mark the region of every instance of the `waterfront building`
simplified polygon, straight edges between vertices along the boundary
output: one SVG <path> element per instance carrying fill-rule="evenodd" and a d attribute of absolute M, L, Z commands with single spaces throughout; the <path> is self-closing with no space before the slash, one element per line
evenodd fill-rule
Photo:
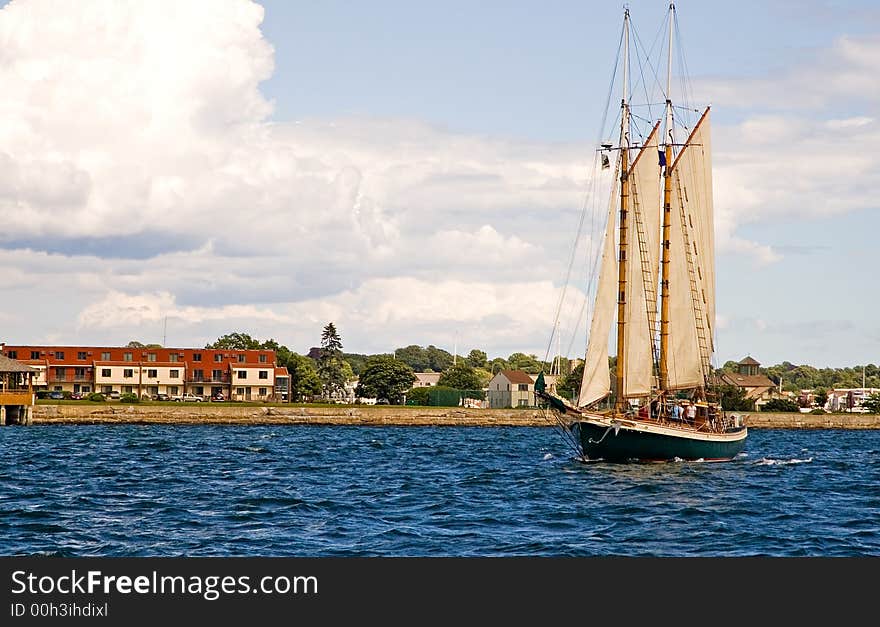
<path fill-rule="evenodd" d="M 32 417 L 35 392 L 34 394 L 33 381 L 37 371 L 14 359 L 11 359 L 0 354 L 0 426 L 16 424 L 30 424 Z"/>
<path fill-rule="evenodd" d="M 69 346 L 0 345 L 0 354 L 35 368 L 34 389 L 81 394 L 100 392 L 104 394 L 133 394 L 143 398 L 155 398 L 161 395 L 174 396 L 190 393 L 207 399 L 222 396 L 225 400 L 260 401 L 280 400 L 278 386 L 289 387 L 286 369 L 277 368 L 275 351 L 269 350 L 246 350 L 224 349 Z M 279 370 L 285 370 L 279 378 Z"/>
<path fill-rule="evenodd" d="M 737 364 L 737 373 L 722 372 L 719 376 L 720 383 L 738 387 L 744 390 L 746 398 L 753 402 L 755 411 L 760 411 L 761 406 L 773 398 L 781 398 L 776 384 L 765 375 L 760 373 L 760 363 L 750 356 L 747 356 Z"/>

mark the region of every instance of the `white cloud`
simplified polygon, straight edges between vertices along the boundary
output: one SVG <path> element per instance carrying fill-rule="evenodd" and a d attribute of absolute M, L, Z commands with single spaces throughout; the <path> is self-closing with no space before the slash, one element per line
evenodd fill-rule
<path fill-rule="evenodd" d="M 0 84 L 5 86 L 0 108 L 0 256 L 6 298 L 0 306 L 7 341 L 128 341 L 146 333 L 153 342 L 166 317 L 180 344 L 200 344 L 233 329 L 273 335 L 301 350 L 315 343 L 322 325 L 333 318 L 347 331 L 351 350 L 388 350 L 404 343 L 451 345 L 457 332 L 475 347 L 536 351 L 551 325 L 557 294 L 548 280 L 562 278 L 586 183 L 592 147 L 457 134 L 415 120 L 349 119 L 270 122 L 271 106 L 258 87 L 273 71 L 273 50 L 260 31 L 263 9 L 255 2 L 86 0 L 61 5 L 47 0 L 14 0 L 0 11 Z M 771 246 L 742 237 L 740 227 L 790 216 L 823 216 L 871 205 L 880 180 L 871 160 L 879 134 L 875 114 L 867 109 L 844 116 L 824 110 L 831 92 L 876 104 L 877 82 L 870 61 L 878 42 L 844 38 L 826 62 L 794 69 L 777 81 L 731 81 L 717 86 L 716 103 L 757 102 L 757 92 L 777 98 L 735 127 L 714 126 L 716 231 L 719 248 L 768 264 L 780 258 Z M 28 302 L 30 315 L 19 314 L 21 302 Z"/>

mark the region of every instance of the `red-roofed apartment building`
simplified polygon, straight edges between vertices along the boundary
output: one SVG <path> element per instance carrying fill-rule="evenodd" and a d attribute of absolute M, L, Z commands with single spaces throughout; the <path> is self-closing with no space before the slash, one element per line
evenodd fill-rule
<path fill-rule="evenodd" d="M 281 400 L 280 392 L 288 389 L 289 377 L 285 368 L 277 368 L 275 352 L 270 350 L 197 349 L 67 346 L 5 346 L 0 343 L 0 353 L 39 370 L 34 382 L 35 389 L 87 393 L 95 391 L 105 393 L 115 392 L 153 398 L 160 394 L 172 396 L 187 393 L 208 398 L 221 394 L 227 399 L 243 401 L 254 400 Z"/>

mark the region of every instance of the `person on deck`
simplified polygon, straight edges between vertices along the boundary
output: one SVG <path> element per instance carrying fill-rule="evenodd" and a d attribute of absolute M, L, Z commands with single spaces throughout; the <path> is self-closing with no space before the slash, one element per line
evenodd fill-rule
<path fill-rule="evenodd" d="M 695 424 L 696 414 L 696 405 L 694 402 L 690 402 L 687 409 L 687 419 L 691 424 Z"/>

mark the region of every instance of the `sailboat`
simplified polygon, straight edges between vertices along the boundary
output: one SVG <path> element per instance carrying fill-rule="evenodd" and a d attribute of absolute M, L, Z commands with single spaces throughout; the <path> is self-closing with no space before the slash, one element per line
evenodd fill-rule
<path fill-rule="evenodd" d="M 618 144 L 603 143 L 598 151 L 603 167 L 611 169 L 609 155 L 616 154 L 612 200 L 608 208 L 581 385 L 577 399 L 567 400 L 545 385 L 542 375 L 536 382 L 536 393 L 579 449 L 583 459 L 612 461 L 731 460 L 743 451 L 749 433 L 741 416 L 725 414 L 714 389 L 715 274 L 710 109 L 700 109 L 696 123 L 684 130 L 676 126 L 677 112 L 670 94 L 676 7 L 670 3 L 664 116 L 642 132 L 643 140 L 634 142 L 632 104 L 629 92 L 630 12 L 625 8 L 622 36 L 623 76 Z M 616 329 L 615 363 L 612 382 L 609 349 L 612 329 Z"/>

